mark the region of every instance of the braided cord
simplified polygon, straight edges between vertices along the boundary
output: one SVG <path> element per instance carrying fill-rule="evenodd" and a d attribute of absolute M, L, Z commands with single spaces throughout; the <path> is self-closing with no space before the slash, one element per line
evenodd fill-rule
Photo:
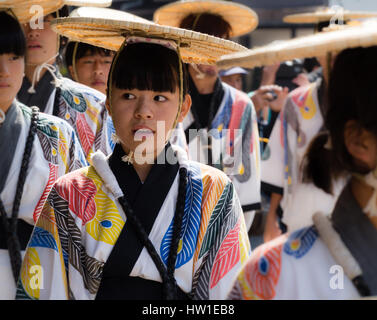
<path fill-rule="evenodd" d="M 3 203 L 0 198 L 0 211 L 2 224 L 6 233 L 8 250 L 9 254 L 14 278 L 17 284 L 22 261 L 20 243 L 17 234 L 17 226 L 19 210 L 28 168 L 32 150 L 34 139 L 37 128 L 38 115 L 39 109 L 36 107 L 32 107 L 31 125 L 30 126 L 22 161 L 16 191 L 15 198 L 13 202 L 12 216 L 9 224 Z"/>

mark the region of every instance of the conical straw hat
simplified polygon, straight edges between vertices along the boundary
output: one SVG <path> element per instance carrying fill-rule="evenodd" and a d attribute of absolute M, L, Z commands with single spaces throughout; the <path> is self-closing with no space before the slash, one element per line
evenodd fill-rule
<path fill-rule="evenodd" d="M 109 15 L 108 13 L 110 9 L 92 8 L 86 8 L 82 7 L 75 10 L 70 17 L 54 19 L 51 23 L 51 27 L 58 33 L 74 41 L 82 42 L 115 51 L 118 51 L 126 37 L 134 35 L 149 38 L 174 40 L 180 43 L 180 51 L 182 59 L 186 63 L 209 64 L 215 64 L 218 59 L 223 55 L 247 50 L 246 48 L 232 41 L 227 40 L 188 30 L 166 26 L 159 25 L 131 14 L 119 11 L 115 14 Z"/>
<path fill-rule="evenodd" d="M 14 13 L 18 19 L 21 23 L 26 23 L 32 19 L 36 19 L 42 16 L 45 16 L 60 9 L 65 5 L 78 6 L 87 6 L 106 7 L 111 6 L 112 0 L 0 0 L 0 8 L 10 8 Z"/>
<path fill-rule="evenodd" d="M 334 31 L 322 32 L 307 36 L 292 39 L 285 41 L 277 41 L 265 46 L 246 51 L 224 56 L 218 61 L 217 65 L 221 68 L 228 68 L 234 66 L 239 66 L 247 68 L 253 68 L 257 66 L 264 66 L 298 58 L 314 57 L 323 56 L 330 52 L 343 50 L 347 48 L 362 47 L 377 45 L 377 20 L 371 19 L 359 25 L 353 26 L 345 26 Z"/>
<path fill-rule="evenodd" d="M 219 15 L 230 24 L 232 31 L 230 35 L 232 37 L 240 36 L 254 30 L 258 24 L 258 15 L 250 8 L 241 4 L 230 1 L 206 0 L 185 0 L 171 3 L 163 6 L 156 10 L 154 14 L 154 22 L 163 25 L 178 27 L 183 19 L 190 14 L 210 13 Z"/>
<path fill-rule="evenodd" d="M 377 12 L 373 12 L 355 11 L 343 10 L 341 7 L 337 6 L 336 7 L 321 9 L 314 12 L 303 13 L 288 15 L 283 18 L 283 21 L 287 23 L 298 24 L 317 24 L 322 22 L 331 21 L 332 19 L 336 19 L 340 18 L 345 21 L 357 19 L 362 19 L 369 18 L 377 16 Z"/>

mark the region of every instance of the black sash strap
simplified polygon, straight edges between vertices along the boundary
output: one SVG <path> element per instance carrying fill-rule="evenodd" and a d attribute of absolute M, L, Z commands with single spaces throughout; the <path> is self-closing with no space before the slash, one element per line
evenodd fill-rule
<path fill-rule="evenodd" d="M 20 248 L 21 250 L 25 250 L 30 239 L 34 226 L 28 223 L 21 219 L 17 219 L 17 237 L 20 243 Z M 6 235 L 3 224 L 0 224 L 0 249 L 8 250 L 7 240 Z M 12 219 L 8 218 L 8 223 L 11 224 L 11 220 Z"/>
<path fill-rule="evenodd" d="M 21 164 L 21 167 L 18 180 L 15 197 L 13 202 L 13 206 L 11 219 L 8 219 L 3 203 L 0 198 L 0 212 L 2 225 L 5 232 L 5 236 L 7 240 L 7 246 L 12 268 L 13 275 L 16 283 L 17 283 L 22 262 L 21 251 L 21 246 L 19 238 L 17 237 L 18 215 L 25 182 L 34 139 L 36 133 L 39 109 L 36 107 L 32 107 L 31 123 Z"/>

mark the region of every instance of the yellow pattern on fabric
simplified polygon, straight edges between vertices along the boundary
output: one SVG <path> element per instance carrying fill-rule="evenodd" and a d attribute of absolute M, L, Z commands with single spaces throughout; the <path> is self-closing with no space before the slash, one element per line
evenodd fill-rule
<path fill-rule="evenodd" d="M 60 132 L 59 130 L 59 153 L 65 166 L 65 172 L 68 172 L 69 169 L 67 159 L 68 149 L 68 145 L 64 135 L 61 130 Z"/>
<path fill-rule="evenodd" d="M 97 188 L 97 192 L 94 198 L 96 205 L 96 213 L 93 219 L 86 224 L 86 230 L 90 236 L 94 238 L 97 241 L 101 241 L 114 246 L 122 230 L 125 223 L 119 213 L 115 202 L 109 198 L 107 194 L 102 189 L 103 182 L 91 166 L 87 171 L 87 177 L 93 181 Z"/>
<path fill-rule="evenodd" d="M 97 109 L 93 107 L 93 105 L 86 99 L 85 99 L 87 104 L 87 108 L 86 113 L 91 120 L 91 121 L 97 125 L 97 131 L 101 129 L 100 128 L 98 125 L 99 113 Z"/>
<path fill-rule="evenodd" d="M 315 116 L 317 108 L 315 103 L 313 99 L 312 93 L 314 86 L 311 86 L 309 90 L 309 92 L 303 107 L 300 107 L 299 109 L 304 119 L 308 120 L 313 118 Z"/>
<path fill-rule="evenodd" d="M 260 300 L 260 298 L 255 294 L 254 293 L 247 280 L 246 280 L 244 271 L 242 271 L 239 275 L 237 279 L 238 282 L 241 288 L 242 294 L 242 299 L 245 300 Z"/>
<path fill-rule="evenodd" d="M 21 270 L 21 281 L 24 289 L 31 298 L 39 299 L 40 295 L 40 288 L 37 284 L 33 282 L 33 273 L 32 271 L 34 266 L 41 266 L 39 256 L 36 248 L 31 248 L 29 247 L 26 254 L 23 262 L 23 266 Z"/>
<path fill-rule="evenodd" d="M 251 249 L 250 242 L 248 238 L 243 237 L 243 235 L 248 234 L 245 223 L 241 223 L 239 236 L 240 252 L 240 260 L 241 264 L 242 264 L 247 261 L 248 257 L 249 257 L 249 253 Z"/>

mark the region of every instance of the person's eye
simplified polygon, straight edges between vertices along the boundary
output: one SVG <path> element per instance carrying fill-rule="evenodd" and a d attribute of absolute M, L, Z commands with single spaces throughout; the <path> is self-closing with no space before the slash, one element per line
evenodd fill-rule
<path fill-rule="evenodd" d="M 12 55 L 10 58 L 10 61 L 15 61 L 21 58 L 21 57 L 16 55 Z"/>
<path fill-rule="evenodd" d="M 83 63 L 86 64 L 92 64 L 95 62 L 92 60 L 84 60 Z"/>
<path fill-rule="evenodd" d="M 167 101 L 167 98 L 164 96 L 160 95 L 156 95 L 154 98 L 154 100 L 158 102 L 162 102 Z"/>
<path fill-rule="evenodd" d="M 124 99 L 127 100 L 132 100 L 136 98 L 136 96 L 130 93 L 124 93 L 123 96 Z"/>

